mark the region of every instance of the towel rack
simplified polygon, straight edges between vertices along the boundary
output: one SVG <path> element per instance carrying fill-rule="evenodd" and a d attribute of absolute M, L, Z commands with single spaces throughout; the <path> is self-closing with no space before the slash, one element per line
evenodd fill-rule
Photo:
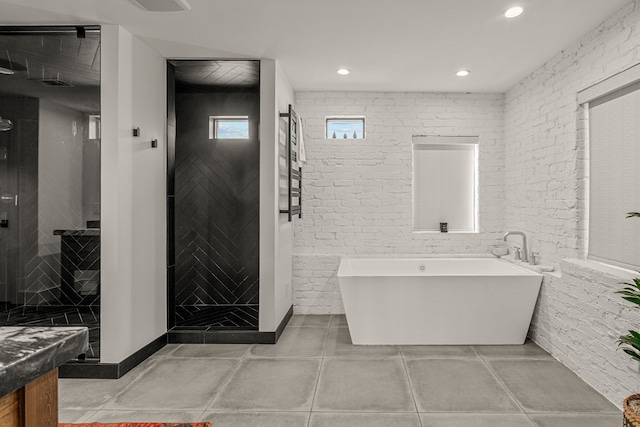
<path fill-rule="evenodd" d="M 287 158 L 288 192 L 288 209 L 280 209 L 279 212 L 283 214 L 288 214 L 288 219 L 291 223 L 294 215 L 298 215 L 299 218 L 302 218 L 302 212 L 301 208 L 302 202 L 301 194 L 302 186 L 302 167 L 293 168 L 294 163 L 298 164 L 298 145 L 297 141 L 298 131 L 298 123 L 299 119 L 291 104 L 289 104 L 287 113 L 280 113 L 280 118 L 287 118 L 289 123 L 288 127 L 286 152 L 288 153 Z M 296 199 L 297 203 L 293 200 Z"/>

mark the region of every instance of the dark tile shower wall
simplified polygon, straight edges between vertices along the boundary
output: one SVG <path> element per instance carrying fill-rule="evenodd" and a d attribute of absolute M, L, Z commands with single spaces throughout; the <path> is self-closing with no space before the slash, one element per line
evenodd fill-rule
<path fill-rule="evenodd" d="M 20 96 L 1 96 L 0 101 L 0 117 L 8 118 L 15 124 L 12 130 L 0 133 L 0 147 L 6 150 L 6 159 L 0 161 L 4 163 L 4 176 L 0 177 L 0 193 L 7 199 L 0 202 L 0 214 L 5 213 L 8 220 L 8 227 L 0 229 L 0 238 L 6 241 L 0 243 L 0 262 L 6 261 L 5 268 L 0 268 L 0 290 L 5 290 L 0 297 L 0 302 L 6 302 L 10 306 L 23 305 L 31 298 L 42 298 L 31 291 L 38 278 L 39 262 L 38 249 L 38 161 L 39 99 Z M 18 203 L 14 202 L 17 194 Z"/>
<path fill-rule="evenodd" d="M 240 93 L 176 93 L 175 185 L 175 257 L 174 310 L 175 326 L 202 326 L 216 328 L 258 329 L 259 221 L 259 145 L 258 136 L 259 94 L 254 92 Z M 250 118 L 250 140 L 223 140 L 209 139 L 209 116 L 245 116 Z"/>

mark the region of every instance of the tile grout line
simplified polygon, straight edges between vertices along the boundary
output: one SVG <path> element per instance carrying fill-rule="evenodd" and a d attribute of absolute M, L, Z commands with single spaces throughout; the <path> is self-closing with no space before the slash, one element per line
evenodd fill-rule
<path fill-rule="evenodd" d="M 86 415 L 79 420 L 75 421 L 79 423 L 81 422 L 84 423 L 91 422 L 88 420 L 91 420 L 94 416 L 98 414 L 99 410 L 93 410 L 93 412 L 89 411 L 89 415 Z"/>
<path fill-rule="evenodd" d="M 236 365 L 225 380 L 214 394 L 207 404 L 204 408 L 204 413 L 211 409 L 214 410 L 211 407 L 232 378 L 240 368 L 240 367 L 247 357 L 247 356 L 251 350 L 255 345 L 255 344 L 249 347 L 238 361 Z"/>
<path fill-rule="evenodd" d="M 423 427 L 422 420 L 417 405 L 414 388 L 411 379 L 409 375 L 404 353 L 403 346 L 399 345 L 398 348 L 405 372 L 411 393 L 417 416 L 420 427 Z"/>
<path fill-rule="evenodd" d="M 477 351 L 476 346 L 471 346 L 473 350 L 478 356 L 487 369 L 494 378 L 498 383 L 507 393 L 511 398 L 531 425 L 534 427 L 537 425 L 531 419 L 520 403 L 515 396 L 500 377 L 496 373 L 487 360 Z"/>
<path fill-rule="evenodd" d="M 146 368 L 134 379 L 121 390 L 115 394 L 111 398 L 106 400 L 98 409 L 95 409 L 96 412 L 91 415 L 92 418 L 100 412 L 100 411 L 105 410 L 105 406 L 116 399 L 141 379 L 151 368 L 155 366 L 159 362 L 156 360 L 152 360 L 154 361 L 149 362 L 149 366 Z M 65 408 L 68 409 L 73 409 L 71 408 Z M 93 410 L 93 408 L 90 409 Z M 124 409 L 119 409 L 120 410 Z"/>
<path fill-rule="evenodd" d="M 309 417 L 307 423 L 307 427 L 310 427 L 311 423 L 311 419 L 319 385 L 319 381 L 324 364 L 326 349 L 333 321 L 333 315 L 331 315 L 328 327 L 326 332 L 325 337 L 322 354 L 320 361 L 320 367 L 317 374 L 315 387 L 310 410 L 309 411 Z"/>

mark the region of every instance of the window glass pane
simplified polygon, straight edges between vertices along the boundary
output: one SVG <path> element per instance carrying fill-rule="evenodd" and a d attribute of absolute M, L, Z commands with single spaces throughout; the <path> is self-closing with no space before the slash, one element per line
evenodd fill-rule
<path fill-rule="evenodd" d="M 89 139 L 96 140 L 94 139 L 99 139 L 101 138 L 100 133 L 100 124 L 101 124 L 99 115 L 89 115 Z"/>
<path fill-rule="evenodd" d="M 333 138 L 340 139 L 364 139 L 364 118 L 328 118 L 326 122 L 326 129 L 327 131 L 326 136 L 329 140 Z"/>
<path fill-rule="evenodd" d="M 249 121 L 247 116 L 235 117 L 210 117 L 210 139 L 249 139 Z"/>

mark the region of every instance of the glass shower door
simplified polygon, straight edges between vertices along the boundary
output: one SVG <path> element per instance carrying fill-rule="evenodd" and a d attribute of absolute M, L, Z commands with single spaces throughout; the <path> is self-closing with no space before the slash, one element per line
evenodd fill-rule
<path fill-rule="evenodd" d="M 15 279 L 15 269 L 11 268 L 13 264 L 11 261 L 15 256 L 12 246 L 12 242 L 15 238 L 11 233 L 10 223 L 14 213 L 18 209 L 14 205 L 15 183 L 9 165 L 9 148 L 11 144 L 11 137 L 12 123 L 7 119 L 2 119 L 0 114 L 0 158 L 0 313 L 5 313 L 18 304 L 18 294 Z M 17 223 L 11 225 L 17 225 Z"/>

